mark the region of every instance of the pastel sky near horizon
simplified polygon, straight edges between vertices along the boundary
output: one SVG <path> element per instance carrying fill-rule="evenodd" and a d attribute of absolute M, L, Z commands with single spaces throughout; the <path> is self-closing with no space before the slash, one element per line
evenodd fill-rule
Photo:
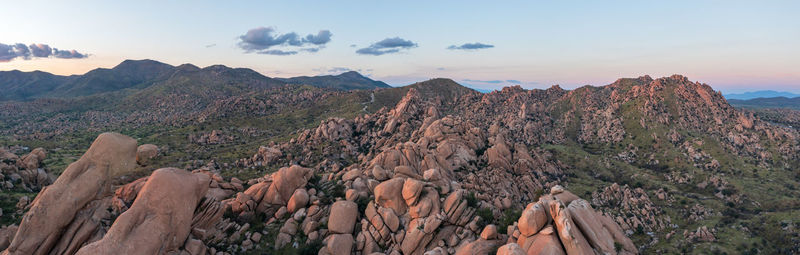
<path fill-rule="evenodd" d="M 654 77 L 682 74 L 727 93 L 769 89 L 800 93 L 800 1 L 399 1 L 132 1 L 33 1 L 2 1 L 0 44 L 45 44 L 55 48 L 89 54 L 87 58 L 19 57 L 3 61 L 0 47 L 0 70 L 39 70 L 60 74 L 81 74 L 95 68 L 111 68 L 125 59 L 152 59 L 175 65 L 191 63 L 202 67 L 215 64 L 250 68 L 272 77 L 330 74 L 352 69 L 395 86 L 445 76 L 475 88 L 492 89 L 515 84 L 528 88 L 547 88 L 554 84 L 569 88 L 585 85 L 606 85 L 621 77 L 635 77 L 648 74 Z"/>

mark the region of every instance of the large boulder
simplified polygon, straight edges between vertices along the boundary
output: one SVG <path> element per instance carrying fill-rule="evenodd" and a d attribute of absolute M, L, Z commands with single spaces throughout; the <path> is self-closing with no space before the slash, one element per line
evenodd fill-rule
<path fill-rule="evenodd" d="M 307 204 L 309 200 L 309 196 L 306 190 L 301 188 L 302 189 L 297 189 L 291 197 L 288 202 L 287 207 L 289 213 L 293 213 L 300 209 L 300 208 L 304 208 Z"/>
<path fill-rule="evenodd" d="M 103 238 L 80 249 L 76 254 L 161 254 L 176 251 L 183 246 L 189 235 L 195 210 L 209 187 L 210 179 L 207 175 L 198 173 L 194 174 L 184 170 L 173 168 L 163 168 L 154 171 L 142 188 L 130 209 L 120 215 Z"/>
<path fill-rule="evenodd" d="M 112 194 L 111 180 L 115 178 L 133 171 L 136 164 L 136 140 L 118 133 L 103 133 L 97 137 L 85 154 L 77 161 L 69 165 L 54 183 L 40 192 L 34 200 L 29 211 L 25 214 L 13 241 L 7 250 L 7 254 L 48 254 L 64 233 L 65 229 L 73 220 L 77 212 L 83 209 L 93 201 L 99 200 Z"/>
<path fill-rule="evenodd" d="M 266 193 L 266 197 L 262 201 L 262 203 L 285 205 L 294 193 L 296 189 L 304 187 L 314 173 L 313 169 L 305 168 L 297 165 L 293 165 L 290 167 L 284 167 L 280 169 L 272 175 L 273 181 Z M 260 208 L 263 205 L 259 205 Z"/>
<path fill-rule="evenodd" d="M 547 224 L 548 220 L 546 210 L 542 202 L 536 202 L 528 205 L 526 209 L 522 212 L 518 223 L 518 227 L 522 235 L 526 236 L 530 236 L 535 234 L 543 227 Z"/>
<path fill-rule="evenodd" d="M 527 254 L 547 254 L 560 255 L 567 254 L 562 246 L 553 226 L 549 225 L 543 228 L 535 235 L 531 237 L 518 239 L 518 243 L 523 249 L 527 251 Z"/>
<path fill-rule="evenodd" d="M 508 244 L 501 246 L 498 250 L 496 254 L 499 255 L 526 255 L 525 251 L 517 244 L 515 243 L 508 243 Z"/>
<path fill-rule="evenodd" d="M 638 252 L 635 246 L 613 219 L 593 210 L 587 201 L 579 198 L 559 185 L 555 185 L 551 190 L 551 194 L 540 197 L 539 201 L 529 204 L 522 213 L 516 225 L 519 235 L 516 242 L 526 254 L 637 254 Z"/>
<path fill-rule="evenodd" d="M 559 200 L 551 200 L 549 203 L 549 210 L 550 214 L 553 218 L 558 235 L 564 248 L 568 254 L 593 254 L 594 252 L 578 226 L 575 224 L 569 211 L 564 204 Z"/>
<path fill-rule="evenodd" d="M 376 204 L 385 207 L 391 208 L 397 215 L 401 215 L 405 214 L 407 210 L 407 206 L 406 202 L 403 197 L 402 193 L 405 181 L 405 178 L 398 177 L 383 182 L 377 185 L 374 190 Z"/>
<path fill-rule="evenodd" d="M 351 254 L 352 249 L 354 241 L 353 235 L 349 234 L 335 234 L 330 236 L 327 240 L 327 244 L 324 251 L 319 254 L 328 254 L 332 255 L 345 254 Z"/>
<path fill-rule="evenodd" d="M 359 214 L 358 211 L 358 206 L 354 202 L 348 201 L 337 201 L 331 206 L 331 210 L 328 225 L 329 230 L 334 233 L 345 234 L 352 234 L 356 220 Z"/>
<path fill-rule="evenodd" d="M 142 144 L 144 145 L 140 145 L 137 149 L 136 160 L 140 165 L 147 165 L 150 160 L 158 156 L 159 154 L 159 149 L 156 145 L 150 144 Z"/>

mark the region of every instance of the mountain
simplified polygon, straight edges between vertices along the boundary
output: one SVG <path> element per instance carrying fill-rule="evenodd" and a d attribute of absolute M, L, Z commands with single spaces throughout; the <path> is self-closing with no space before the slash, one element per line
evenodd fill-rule
<path fill-rule="evenodd" d="M 11 71 L 4 71 L 0 72 L 0 89 L 4 90 L 0 97 L 0 101 L 11 100 L 26 100 L 50 92 L 59 86 L 75 79 L 76 77 L 61 76 L 39 71 L 27 72 L 23 72 L 16 70 Z"/>
<path fill-rule="evenodd" d="M 372 89 L 379 88 L 387 88 L 392 87 L 381 81 L 376 81 L 368 78 L 354 71 L 349 71 L 338 75 L 331 75 L 315 76 L 311 77 L 307 76 L 303 76 L 290 78 L 280 78 L 278 79 L 291 84 L 310 85 L 323 88 L 331 88 L 341 90 Z"/>
<path fill-rule="evenodd" d="M 150 84 L 163 74 L 173 69 L 173 66 L 156 61 L 150 60 L 126 60 L 111 69 L 107 69 L 101 68 L 90 71 L 83 75 L 78 76 L 70 82 L 65 83 L 40 97 L 71 97 L 84 96 L 127 89 L 137 86 L 146 86 Z"/>
<path fill-rule="evenodd" d="M 741 93 L 737 94 L 728 94 L 724 97 L 729 100 L 733 99 L 740 100 L 746 100 L 758 98 L 767 98 L 782 97 L 791 98 L 800 97 L 800 94 L 796 94 L 788 92 L 782 92 L 771 90 L 760 90 L 762 91 L 757 91 Z"/>
<path fill-rule="evenodd" d="M 737 107 L 752 108 L 787 108 L 791 109 L 800 110 L 800 97 L 786 98 L 788 97 L 758 97 L 760 98 L 746 99 L 748 100 L 732 99 L 728 99 L 728 102 L 732 105 Z"/>
<path fill-rule="evenodd" d="M 184 86 L 183 91 L 197 84 L 211 85 L 213 83 L 219 85 L 231 84 L 246 85 L 240 88 L 219 87 L 226 91 L 220 94 L 229 94 L 235 90 L 244 89 L 249 86 L 241 82 L 253 82 L 252 89 L 264 88 L 265 84 L 279 85 L 286 84 L 308 85 L 323 88 L 346 90 L 384 88 L 391 87 L 380 81 L 374 81 L 353 71 L 334 76 L 330 75 L 322 76 L 285 78 L 275 79 L 264 76 L 250 69 L 242 68 L 233 68 L 217 65 L 201 68 L 188 64 L 176 67 L 156 61 L 147 59 L 143 60 L 126 60 L 111 69 L 100 68 L 92 70 L 83 75 L 61 76 L 39 71 L 31 72 L 9 71 L 0 72 L 0 88 L 6 92 L 0 97 L 0 101 L 23 101 L 41 98 L 70 98 L 88 96 L 111 92 L 127 94 L 139 92 L 147 94 L 144 90 L 155 84 L 161 84 L 162 87 L 180 83 Z M 182 76 L 195 71 L 201 72 L 193 74 L 191 78 Z M 201 86 L 196 89 L 210 89 L 207 87 Z"/>
<path fill-rule="evenodd" d="M 345 91 L 269 80 L 248 69 L 180 65 L 144 89 L 127 89 L 81 97 L 0 103 L 0 144 L 16 157 L 0 151 L 4 166 L 1 225 L 21 224 L 0 229 L 0 237 L 9 231 L 19 233 L 9 246 L 25 253 L 23 246 L 49 253 L 61 248 L 90 249 L 128 242 L 114 239 L 130 233 L 131 218 L 179 210 L 185 219 L 160 224 L 180 224 L 154 230 L 193 229 L 186 239 L 174 242 L 174 249 L 253 254 L 443 253 L 454 254 L 490 254 L 501 248 L 530 253 L 543 250 L 572 254 L 736 254 L 745 253 L 792 254 L 800 252 L 800 226 L 795 220 L 800 211 L 800 131 L 790 128 L 800 116 L 778 121 L 772 119 L 788 110 L 776 111 L 769 117 L 734 107 L 714 88 L 683 76 L 622 78 L 608 85 L 527 90 L 517 86 L 483 94 L 441 77 L 400 87 Z M 105 212 L 85 225 L 86 217 L 49 217 L 45 213 L 64 208 L 56 191 L 71 186 L 99 201 L 67 210 Z M 38 191 L 61 173 L 107 171 L 112 167 L 120 177 L 103 175 L 92 182 L 120 184 L 116 192 L 59 180 L 54 187 Z M 72 236 L 83 233 L 101 240 L 88 246 Z M 131 164 L 106 165 L 107 157 Z M 25 206 L 34 195 L 40 202 Z M 44 230 L 32 226 L 62 226 Z M 151 201 L 168 201 L 155 208 Z M 159 246 L 159 239 L 144 244 Z M 100 134 L 109 131 L 125 134 Z"/>

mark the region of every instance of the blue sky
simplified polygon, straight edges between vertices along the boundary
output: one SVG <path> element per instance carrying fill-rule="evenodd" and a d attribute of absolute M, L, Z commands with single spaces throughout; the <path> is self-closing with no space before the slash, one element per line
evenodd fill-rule
<path fill-rule="evenodd" d="M 89 54 L 86 58 L 22 57 L 0 62 L 0 70 L 41 70 L 62 74 L 79 74 L 98 67 L 112 67 L 125 59 L 153 59 L 172 64 L 192 63 L 199 66 L 217 64 L 251 68 L 268 76 L 282 77 L 325 74 L 346 69 L 356 70 L 394 85 L 402 85 L 435 77 L 446 77 L 478 88 L 495 88 L 518 83 L 527 88 L 546 88 L 554 84 L 569 88 L 587 84 L 605 85 L 621 77 L 633 77 L 648 74 L 654 77 L 682 74 L 727 93 L 764 89 L 800 92 L 800 1 L 415 1 L 390 2 L 384 1 L 225 1 L 16 1 L 2 3 L 0 45 L 44 43 L 55 48 Z M 262 27 L 271 29 L 271 37 L 295 32 L 298 36 L 297 46 L 285 44 L 269 46 L 264 50 L 297 51 L 295 55 L 269 55 L 243 49 L 243 34 Z M 322 29 L 332 33 L 329 41 L 319 45 L 302 42 L 307 34 L 317 35 Z M 381 48 L 380 41 L 395 38 L 410 42 L 408 47 Z M 468 50 L 447 48 L 472 43 L 493 46 Z M 397 51 L 380 55 L 356 53 L 388 49 Z M 315 52 L 302 51 L 311 48 L 319 50 Z"/>

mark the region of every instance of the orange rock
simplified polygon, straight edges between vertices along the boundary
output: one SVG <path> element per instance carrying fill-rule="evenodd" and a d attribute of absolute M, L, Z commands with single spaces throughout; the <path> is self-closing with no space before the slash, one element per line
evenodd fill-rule
<path fill-rule="evenodd" d="M 89 254 L 159 254 L 177 251 L 185 242 L 191 229 L 192 220 L 195 209 L 209 187 L 210 178 L 204 174 L 193 174 L 185 170 L 173 168 L 163 168 L 155 171 L 144 185 L 139 195 L 129 210 L 120 215 L 103 238 L 80 249 L 76 254 L 80 255 Z"/>

